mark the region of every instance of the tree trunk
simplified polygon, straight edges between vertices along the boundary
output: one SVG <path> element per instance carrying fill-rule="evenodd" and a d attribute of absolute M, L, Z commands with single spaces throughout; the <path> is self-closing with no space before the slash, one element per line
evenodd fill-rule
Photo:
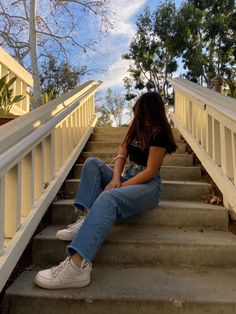
<path fill-rule="evenodd" d="M 209 46 L 209 59 L 208 70 L 207 77 L 208 75 L 207 82 L 207 87 L 210 88 L 211 84 L 211 79 L 215 76 L 213 70 L 213 64 L 214 64 L 213 60 L 214 56 L 215 42 L 214 38 L 213 38 Z"/>
<path fill-rule="evenodd" d="M 29 40 L 30 50 L 31 68 L 33 79 L 34 80 L 33 89 L 34 101 L 31 106 L 31 110 L 32 110 L 38 107 L 41 103 L 41 99 L 40 82 L 38 67 L 37 48 L 37 43 L 36 22 L 36 12 L 37 0 L 30 0 L 30 23 Z"/>

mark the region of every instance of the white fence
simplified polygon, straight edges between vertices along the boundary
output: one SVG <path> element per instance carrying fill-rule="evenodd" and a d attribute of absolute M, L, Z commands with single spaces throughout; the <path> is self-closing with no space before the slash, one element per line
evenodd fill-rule
<path fill-rule="evenodd" d="M 18 115 L 20 115 L 24 114 L 29 111 L 30 101 L 29 96 L 27 93 L 33 85 L 33 80 L 31 74 L 25 70 L 22 66 L 3 49 L 0 46 L 0 78 L 8 74 L 8 78 L 10 79 L 15 76 L 17 77 L 17 78 L 13 86 L 14 96 L 17 95 L 22 95 L 26 97 L 21 101 L 16 104 L 12 107 L 11 113 Z"/>
<path fill-rule="evenodd" d="M 172 119 L 174 123 L 191 147 L 205 168 L 219 188 L 223 195 L 224 205 L 230 209 L 233 218 L 236 218 L 236 100 L 213 91 L 181 78 L 170 80 L 175 92 L 175 113 L 172 114 Z"/>
<path fill-rule="evenodd" d="M 94 101 L 95 93 L 101 83 L 89 81 L 59 98 L 28 113 L 2 126 L 0 134 L 0 290 L 1 290 L 48 207 L 53 200 L 65 178 L 78 157 L 92 131 L 92 127 L 96 124 L 97 119 L 94 108 Z"/>

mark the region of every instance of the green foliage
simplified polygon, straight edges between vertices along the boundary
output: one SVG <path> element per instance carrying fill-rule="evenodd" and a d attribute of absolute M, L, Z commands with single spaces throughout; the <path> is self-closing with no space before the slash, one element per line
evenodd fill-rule
<path fill-rule="evenodd" d="M 10 115 L 10 112 L 14 104 L 18 103 L 19 102 L 24 99 L 24 96 L 23 95 L 19 95 L 13 96 L 13 93 L 14 91 L 12 87 L 17 78 L 15 77 L 11 78 L 8 82 L 7 80 L 8 78 L 8 74 L 6 75 L 0 79 L 0 115 Z"/>
<path fill-rule="evenodd" d="M 234 0 L 218 1 L 202 1 L 188 0 L 179 8 L 177 26 L 178 39 L 181 38 L 181 51 L 184 63 L 184 67 L 187 71 L 186 77 L 189 79 L 199 83 L 206 83 L 208 87 L 213 77 L 220 75 L 229 79 L 235 79 L 235 42 L 236 20 Z"/>
<path fill-rule="evenodd" d="M 54 88 L 53 87 L 50 91 L 46 91 L 42 93 L 40 103 L 42 105 L 46 104 L 52 100 L 56 98 L 56 96 Z M 31 102 L 34 102 L 35 100 L 34 95 L 31 93 L 27 93 L 30 97 Z"/>
<path fill-rule="evenodd" d="M 227 95 L 233 98 L 236 98 L 236 81 L 233 81 L 229 79 L 225 79 L 225 81 L 229 88 L 229 91 Z"/>
<path fill-rule="evenodd" d="M 72 66 L 67 62 L 63 62 L 58 64 L 55 58 L 52 55 L 47 62 L 43 64 L 40 76 L 42 92 L 44 95 L 45 91 L 48 95 L 54 89 L 54 96 L 56 97 L 61 95 L 76 87 L 79 82 L 80 78 L 84 75 L 87 69 L 86 67 L 77 68 Z"/>
<path fill-rule="evenodd" d="M 169 92 L 168 77 L 171 77 L 178 67 L 177 61 L 181 60 L 183 64 L 184 72 L 182 76 L 197 83 L 210 87 L 211 80 L 217 75 L 223 76 L 229 87 L 231 96 L 234 97 L 235 80 L 236 70 L 236 47 L 235 43 L 236 33 L 236 16 L 234 0 L 218 1 L 206 0 L 202 1 L 194 0 L 185 0 L 177 10 L 173 1 L 168 0 L 159 4 L 152 14 L 148 8 L 138 17 L 136 25 L 136 34 L 130 45 L 129 52 L 122 56 L 123 58 L 131 61 L 129 72 L 129 78 L 125 78 L 124 82 L 127 92 L 126 99 L 133 99 L 139 91 L 156 90 L 161 94 L 166 102 L 172 99 Z"/>
<path fill-rule="evenodd" d="M 126 77 L 124 81 L 127 90 L 126 99 L 134 99 L 135 93 L 128 92 L 133 89 L 138 91 L 151 90 L 157 91 L 163 96 L 165 100 L 169 98 L 168 91 L 168 84 L 167 77 L 177 70 L 177 63 L 176 59 L 178 55 L 176 47 L 176 43 L 173 39 L 175 38 L 175 27 L 176 9 L 173 1 L 169 1 L 165 4 L 160 4 L 154 13 L 151 13 L 147 7 L 144 12 L 144 13 L 139 16 L 136 23 L 137 29 L 135 37 L 130 45 L 129 53 L 123 55 L 123 58 L 127 60 L 133 61 L 133 65 L 129 69 L 129 73 L 134 83 L 131 83 Z"/>

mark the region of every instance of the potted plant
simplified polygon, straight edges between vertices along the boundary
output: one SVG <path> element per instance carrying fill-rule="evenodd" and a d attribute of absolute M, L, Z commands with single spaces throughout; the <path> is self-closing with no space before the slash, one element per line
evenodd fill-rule
<path fill-rule="evenodd" d="M 1 125 L 17 117 L 16 115 L 11 114 L 11 110 L 14 104 L 15 104 L 21 101 L 24 97 L 23 95 L 18 95 L 14 96 L 13 94 L 13 90 L 12 86 L 16 80 L 17 78 L 15 77 L 11 78 L 8 82 L 7 80 L 8 74 L 7 74 L 0 79 L 0 125 Z"/>

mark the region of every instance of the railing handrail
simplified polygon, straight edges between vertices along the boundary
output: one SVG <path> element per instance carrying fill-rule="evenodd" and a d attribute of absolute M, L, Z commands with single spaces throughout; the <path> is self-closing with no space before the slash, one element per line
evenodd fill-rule
<path fill-rule="evenodd" d="M 228 96 L 223 95 L 215 91 L 206 88 L 201 86 L 182 78 L 177 78 L 173 79 L 168 79 L 168 80 L 172 85 L 181 90 L 191 95 L 201 102 L 217 110 L 229 118 L 235 120 L 236 118 L 236 106 L 235 99 L 232 98 Z"/>
<path fill-rule="evenodd" d="M 37 145 L 41 138 L 46 134 L 62 120 L 68 115 L 77 107 L 78 107 L 80 102 L 83 98 L 87 96 L 87 94 L 91 92 L 95 92 L 99 85 L 96 85 L 94 88 L 85 94 L 84 94 L 69 107 L 61 111 L 55 116 L 38 128 L 37 132 L 30 133 L 27 137 L 25 137 L 13 147 L 5 152 L 4 154 L 0 155 L 0 176 L 8 169 L 13 167 L 17 160 L 23 154 L 28 151 L 29 148 Z"/>
<path fill-rule="evenodd" d="M 175 111 L 171 115 L 172 120 L 192 149 L 223 195 L 224 206 L 228 208 L 233 218 L 236 219 L 236 126 L 236 100 L 228 96 L 225 96 L 189 81 L 181 78 L 169 79 L 175 91 Z"/>
<path fill-rule="evenodd" d="M 0 57 L 1 63 L 7 67 L 12 73 L 18 77 L 28 85 L 28 86 L 32 87 L 33 85 L 33 80 L 32 75 L 12 57 L 2 48 L 0 46 Z"/>
<path fill-rule="evenodd" d="M 5 150 L 0 153 L 0 292 L 3 287 L 49 206 L 71 170 L 89 138 L 97 121 L 97 117 L 95 113 L 95 93 L 102 82 L 89 81 L 57 99 L 9 123 L 0 130 L 8 130 L 10 133 L 1 132 Z M 0 146 L 2 150 L 2 141 Z"/>
<path fill-rule="evenodd" d="M 32 111 L 27 113 L 22 116 L 17 118 L 2 126 L 1 125 L 0 140 L 1 145 L 0 148 L 0 154 L 4 153 L 11 147 L 17 143 L 37 128 L 48 121 L 51 117 L 55 115 L 62 110 L 66 108 L 67 103 L 70 103 L 77 100 L 82 97 L 83 97 L 94 89 L 96 90 L 100 85 L 102 83 L 91 80 L 79 86 L 59 97 L 51 101 L 47 104 L 43 105 Z"/>

